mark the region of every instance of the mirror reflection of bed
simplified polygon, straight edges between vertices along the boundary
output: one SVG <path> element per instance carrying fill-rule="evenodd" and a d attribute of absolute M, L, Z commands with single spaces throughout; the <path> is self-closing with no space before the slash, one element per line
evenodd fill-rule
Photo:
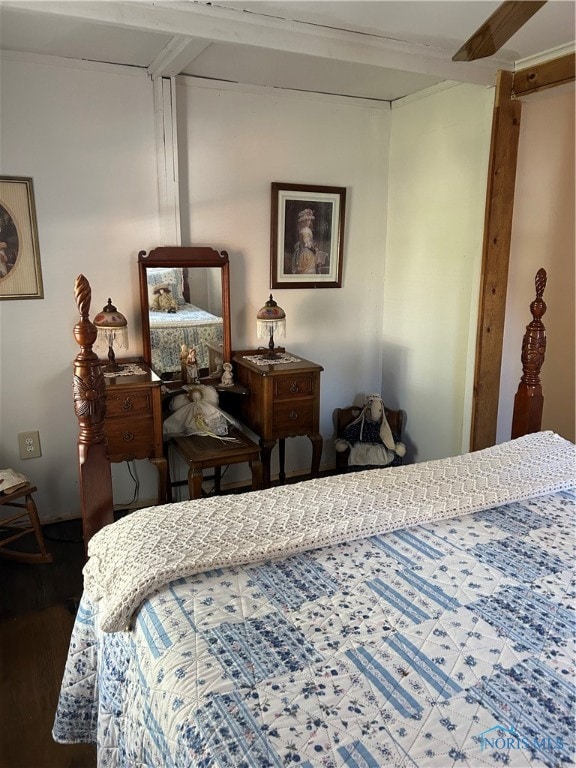
<path fill-rule="evenodd" d="M 229 274 L 228 254 L 205 247 L 160 247 L 149 252 L 141 251 L 138 256 L 143 340 L 143 358 L 163 381 L 181 381 L 182 375 L 183 349 L 194 349 L 199 378 L 220 379 L 223 363 L 230 361 Z"/>
<path fill-rule="evenodd" d="M 194 269 L 174 267 L 163 268 L 148 268 L 146 272 L 149 289 L 149 314 L 151 357 L 151 365 L 158 375 L 175 379 L 180 376 L 180 352 L 182 343 L 196 350 L 198 366 L 201 370 L 210 368 L 210 348 L 221 344 L 223 339 L 222 297 L 220 271 L 216 268 L 198 268 Z M 169 287 L 171 302 L 162 307 L 158 300 L 164 290 L 163 286 Z M 218 370 L 208 372 L 218 374 Z"/>

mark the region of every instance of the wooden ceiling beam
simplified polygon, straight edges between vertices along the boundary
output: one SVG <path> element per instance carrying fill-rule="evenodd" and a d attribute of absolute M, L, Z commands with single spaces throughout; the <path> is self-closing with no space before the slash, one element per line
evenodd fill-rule
<path fill-rule="evenodd" d="M 576 54 L 572 53 L 561 57 L 516 71 L 513 75 L 512 84 L 512 93 L 514 97 L 519 98 L 546 89 L 575 81 L 576 61 Z"/>

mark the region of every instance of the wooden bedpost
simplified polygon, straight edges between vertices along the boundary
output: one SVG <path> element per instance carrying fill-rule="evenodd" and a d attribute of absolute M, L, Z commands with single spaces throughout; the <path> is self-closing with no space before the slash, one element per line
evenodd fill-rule
<path fill-rule="evenodd" d="M 537 271 L 535 279 L 536 297 L 529 307 L 534 319 L 527 325 L 523 340 L 521 358 L 523 369 L 523 374 L 515 396 L 511 436 L 513 439 L 523 435 L 539 431 L 541 427 L 543 404 L 542 390 L 539 376 L 545 355 L 546 343 L 546 334 L 544 325 L 541 319 L 547 308 L 543 295 L 547 280 L 547 272 L 542 268 Z"/>
<path fill-rule="evenodd" d="M 110 465 L 106 452 L 106 438 L 104 426 L 105 406 L 105 382 L 99 358 L 91 348 L 97 337 L 97 330 L 89 318 L 91 290 L 88 280 L 81 274 L 76 280 L 74 292 L 80 318 L 74 329 L 74 336 L 81 349 L 74 361 L 74 406 L 79 425 L 78 451 L 81 509 L 85 549 L 91 536 L 104 526 L 114 521 L 112 483 Z"/>

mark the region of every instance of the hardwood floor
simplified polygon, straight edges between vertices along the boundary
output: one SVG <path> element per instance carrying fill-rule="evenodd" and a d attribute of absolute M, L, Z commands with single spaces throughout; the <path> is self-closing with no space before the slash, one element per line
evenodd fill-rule
<path fill-rule="evenodd" d="M 82 569 L 84 557 L 79 520 L 44 526 L 47 546 L 54 557 L 54 563 L 31 565 L 0 559 L 1 594 L 0 599 L 0 768 L 94 768 L 96 764 L 96 749 L 91 745 L 59 745 L 52 740 L 51 732 L 74 616 L 74 608 L 82 588 Z M 33 550 L 33 538 L 21 539 L 23 549 L 29 547 Z"/>
<path fill-rule="evenodd" d="M 47 546 L 55 561 L 47 564 L 26 564 L 0 558 L 0 768 L 96 768 L 96 748 L 91 745 L 59 745 L 52 740 L 51 731 L 77 603 L 82 591 L 82 570 L 85 560 L 80 520 L 43 525 Z M 34 537 L 25 537 L 16 543 L 25 551 L 35 551 Z M 231 492 L 238 493 L 250 488 L 238 488 Z M 291 478 L 287 482 L 296 482 L 301 478 Z M 118 512 L 115 517 L 120 517 L 127 512 Z"/>

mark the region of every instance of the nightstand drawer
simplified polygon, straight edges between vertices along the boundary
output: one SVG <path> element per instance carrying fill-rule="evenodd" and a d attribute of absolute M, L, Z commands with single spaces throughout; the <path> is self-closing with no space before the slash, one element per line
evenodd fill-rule
<path fill-rule="evenodd" d="M 274 396 L 275 400 L 284 399 L 289 399 L 295 397 L 301 397 L 312 396 L 314 392 L 314 379 L 310 374 L 290 377 L 281 378 L 279 377 L 274 379 Z"/>
<path fill-rule="evenodd" d="M 124 416 L 130 414 L 136 415 L 152 413 L 152 404 L 150 390 L 144 390 L 125 391 L 118 394 L 113 394 L 109 391 L 107 392 L 106 405 L 106 418 L 112 418 Z"/>
<path fill-rule="evenodd" d="M 293 434 L 299 432 L 306 432 L 312 429 L 314 413 L 315 403 L 313 399 L 302 399 L 304 400 L 282 401 L 275 402 L 273 408 L 273 428 L 278 437 Z"/>
<path fill-rule="evenodd" d="M 129 418 L 108 420 L 106 426 L 108 454 L 112 458 L 120 456 L 133 456 L 137 458 L 146 458 L 153 455 L 154 437 L 154 424 L 153 417 L 139 416 Z"/>

